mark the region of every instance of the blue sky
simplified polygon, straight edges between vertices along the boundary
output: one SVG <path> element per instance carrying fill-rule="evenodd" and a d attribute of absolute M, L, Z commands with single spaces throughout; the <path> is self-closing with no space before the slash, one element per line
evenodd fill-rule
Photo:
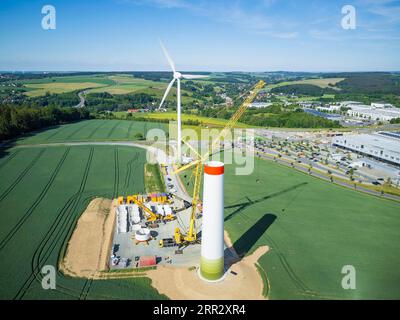
<path fill-rule="evenodd" d="M 0 70 L 47 70 L 70 71 L 87 70 L 91 71 L 114 70 L 169 70 L 159 45 L 159 38 L 163 41 L 180 70 L 240 71 L 357 71 L 400 70 L 400 0 L 258 0 L 213 0 L 79 0 L 0 0 Z M 42 30 L 42 6 L 52 4 L 56 9 L 56 30 Z M 341 27 L 342 14 L 341 10 L 344 5 L 353 5 L 356 10 L 356 30 L 346 30 Z"/>

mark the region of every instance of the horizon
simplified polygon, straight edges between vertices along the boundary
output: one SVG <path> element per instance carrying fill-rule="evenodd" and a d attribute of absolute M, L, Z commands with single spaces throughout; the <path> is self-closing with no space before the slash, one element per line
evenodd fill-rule
<path fill-rule="evenodd" d="M 202 73 L 249 73 L 247 74 L 256 73 L 297 73 L 320 74 L 330 74 L 353 73 L 400 73 L 400 70 L 379 70 L 343 71 L 309 71 L 275 70 L 268 71 L 262 70 L 256 71 L 234 70 L 225 71 L 211 70 L 179 70 L 183 72 Z M 53 74 L 64 73 L 68 74 L 77 73 L 124 73 L 147 72 L 160 72 L 171 73 L 171 70 L 87 70 L 84 69 L 80 70 L 0 70 L 0 73 L 6 74 L 9 73 L 30 73 Z"/>

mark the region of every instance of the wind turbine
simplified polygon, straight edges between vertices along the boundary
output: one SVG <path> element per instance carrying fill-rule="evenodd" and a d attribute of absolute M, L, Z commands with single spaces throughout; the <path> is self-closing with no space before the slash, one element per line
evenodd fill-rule
<path fill-rule="evenodd" d="M 181 162 L 181 143 L 182 139 L 181 134 L 181 88 L 180 79 L 196 79 L 208 77 L 204 75 L 199 75 L 183 74 L 177 71 L 176 70 L 175 65 L 168 52 L 162 42 L 160 40 L 160 44 L 166 58 L 172 70 L 173 74 L 173 78 L 168 85 L 160 104 L 158 111 L 161 108 L 167 96 L 175 81 L 177 82 L 177 128 L 177 158 L 178 162 Z"/>

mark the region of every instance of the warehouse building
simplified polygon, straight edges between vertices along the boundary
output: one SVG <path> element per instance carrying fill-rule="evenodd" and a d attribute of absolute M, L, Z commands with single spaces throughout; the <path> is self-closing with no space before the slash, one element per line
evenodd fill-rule
<path fill-rule="evenodd" d="M 348 105 L 351 109 L 347 111 L 347 114 L 352 117 L 357 119 L 361 119 L 377 121 L 389 121 L 396 118 L 400 118 L 400 109 L 398 108 L 389 107 L 392 105 L 374 103 L 369 106 L 367 105 Z M 382 107 L 386 105 L 387 107 Z"/>
<path fill-rule="evenodd" d="M 367 156 L 374 158 L 381 161 L 400 166 L 400 133 L 396 132 L 380 132 L 373 134 L 363 134 L 355 135 L 355 134 L 339 136 L 334 137 L 332 141 L 332 145 L 338 147 L 346 149 Z"/>

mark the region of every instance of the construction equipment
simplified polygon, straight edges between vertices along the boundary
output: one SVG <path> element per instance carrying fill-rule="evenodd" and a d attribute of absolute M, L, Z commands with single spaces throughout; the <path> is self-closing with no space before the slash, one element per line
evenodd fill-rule
<path fill-rule="evenodd" d="M 221 131 L 217 137 L 212 143 L 210 147 L 210 150 L 203 155 L 200 155 L 190 144 L 185 141 L 182 141 L 197 155 L 197 159 L 191 162 L 174 171 L 173 174 L 178 174 L 194 166 L 194 175 L 195 179 L 194 184 L 192 200 L 192 208 L 190 222 L 188 231 L 184 233 L 177 227 L 175 230 L 173 239 L 177 245 L 188 244 L 192 244 L 198 242 L 195 223 L 197 210 L 200 203 L 200 194 L 201 180 L 203 168 L 203 165 L 213 153 L 214 149 L 219 146 L 221 138 L 225 137 L 227 133 L 231 130 L 241 117 L 255 98 L 261 89 L 265 86 L 265 82 L 261 80 L 254 87 L 243 103 L 233 115 L 226 125 Z"/>
<path fill-rule="evenodd" d="M 147 215 L 147 223 L 150 223 L 164 221 L 171 221 L 175 219 L 175 216 L 171 214 L 170 214 L 163 216 L 155 213 L 146 206 L 134 196 L 130 199 L 143 210 Z"/>

